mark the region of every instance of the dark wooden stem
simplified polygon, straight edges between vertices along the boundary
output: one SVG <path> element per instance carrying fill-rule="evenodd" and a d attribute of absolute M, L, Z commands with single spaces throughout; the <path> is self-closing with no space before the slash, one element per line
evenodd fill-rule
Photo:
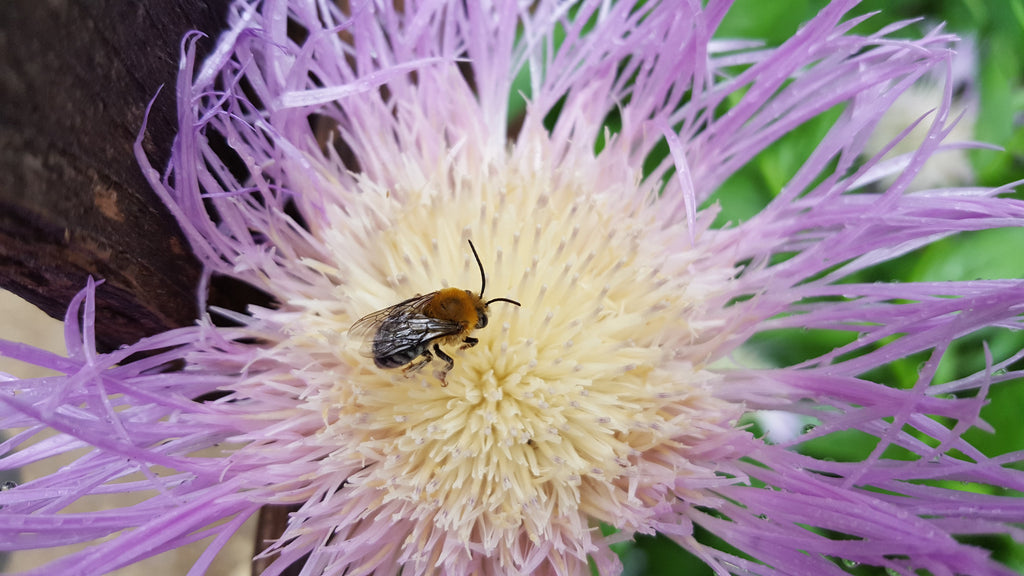
<path fill-rule="evenodd" d="M 146 183 L 132 151 L 148 102 L 163 88 L 150 113 L 145 145 L 154 166 L 165 166 L 177 127 L 174 90 L 182 37 L 190 30 L 200 30 L 212 39 L 199 43 L 199 50 L 208 49 L 226 24 L 228 0 L 178 0 L 174 2 L 140 2 L 136 0 L 5 0 L 0 21 L 0 286 L 25 298 L 52 316 L 61 319 L 71 298 L 84 287 L 89 274 L 106 282 L 97 290 L 97 341 L 104 351 L 171 328 L 193 324 L 197 316 L 195 296 L 200 267 L 173 218 Z M 248 287 L 229 283 L 215 283 L 210 301 L 236 309 L 262 297 Z M 274 507 L 261 512 L 258 547 L 280 535 L 287 520 L 287 509 Z"/>
<path fill-rule="evenodd" d="M 147 144 L 154 166 L 165 166 L 176 127 L 174 88 L 181 39 L 188 30 L 199 29 L 214 37 L 225 24 L 228 1 L 139 2 L 135 0 L 6 0 L 0 20 L 0 285 L 32 302 L 50 315 L 61 319 L 69 301 L 91 275 L 106 282 L 98 291 L 97 339 L 105 350 L 169 328 L 191 324 L 196 319 L 195 288 L 200 268 L 172 217 L 146 184 L 131 148 L 141 125 L 145 108 L 160 86 L 165 86 L 150 115 Z"/>

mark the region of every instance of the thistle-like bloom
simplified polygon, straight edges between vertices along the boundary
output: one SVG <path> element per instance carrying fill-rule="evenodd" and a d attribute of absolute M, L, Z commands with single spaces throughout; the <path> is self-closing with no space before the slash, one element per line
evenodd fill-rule
<path fill-rule="evenodd" d="M 100 573 L 212 535 L 198 574 L 243 521 L 267 503 L 302 504 L 271 553 L 271 575 L 307 554 L 306 574 L 587 574 L 589 557 L 603 575 L 622 569 L 610 543 L 659 532 L 700 557 L 719 574 L 838 574 L 861 562 L 904 574 L 1012 574 L 1011 570 L 955 537 L 988 533 L 1021 534 L 1012 523 L 1024 521 L 1024 474 L 1010 467 L 1022 454 L 987 457 L 965 440 L 992 386 L 1017 377 L 1021 353 L 995 354 L 973 339 L 979 369 L 961 378 L 937 374 L 951 345 L 982 329 L 1019 329 L 1024 285 L 1016 281 L 898 284 L 857 282 L 864 270 L 958 232 L 1022 225 L 1024 205 L 985 188 L 906 190 L 924 161 L 945 148 L 950 94 L 924 119 L 930 137 L 909 154 L 866 155 L 863 147 L 886 108 L 925 73 L 948 65 L 953 38 L 936 29 L 917 40 L 897 40 L 899 26 L 862 37 L 851 32 L 862 19 L 843 20 L 855 1 L 834 1 L 778 49 L 711 39 L 729 2 L 424 2 L 400 8 L 356 1 L 348 8 L 306 1 L 234 5 L 230 29 L 201 64 L 187 38 L 177 90 L 180 130 L 167 171 L 151 168 L 139 145 L 139 157 L 152 184 L 180 222 L 208 274 L 237 277 L 271 294 L 275 305 L 241 314 L 213 310 L 193 327 L 166 332 L 107 355 L 94 353 L 93 283 L 73 303 L 67 317 L 68 359 L 4 342 L 0 352 L 61 372 L 65 376 L 2 383 L 3 426 L 22 430 L 4 444 L 6 468 L 85 448 L 75 464 L 0 494 L 0 545 L 8 550 L 104 539 L 45 568 L 48 573 Z M 347 331 L 357 318 L 447 285 L 476 292 L 481 280 L 468 240 L 474 241 L 487 275 L 487 296 L 515 298 L 523 307 L 495 303 L 474 348 L 442 347 L 455 361 L 443 384 L 436 376 L 441 359 L 416 372 L 378 368 Z M 712 225 L 719 210 L 709 199 L 730 176 L 781 137 L 826 112 L 835 119 L 815 150 L 762 211 L 740 224 Z M 788 366 L 742 361 L 752 336 L 789 327 L 849 334 L 837 347 Z M 770 443 L 741 420 L 760 409 L 802 415 L 818 424 L 789 442 Z M 874 439 L 873 450 L 852 462 L 813 457 L 799 443 L 845 430 Z M 69 504 L 92 493 L 137 492 L 143 501 L 117 510 L 61 515 Z M 912 387 L 887 386 L 884 369 L 907 357 L 921 363 Z M 511 124 L 508 113 L 522 96 L 526 111 Z M 31 439 L 50 428 L 59 433 L 36 444 Z M 718 538 L 696 537 L 696 525 Z M 236 325 L 216 327 L 218 314 Z"/>

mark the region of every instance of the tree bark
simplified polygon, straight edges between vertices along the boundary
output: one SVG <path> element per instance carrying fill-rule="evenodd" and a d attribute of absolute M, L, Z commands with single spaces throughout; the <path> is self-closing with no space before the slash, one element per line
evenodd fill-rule
<path fill-rule="evenodd" d="M 225 26 L 229 0 L 179 0 L 173 3 L 130 0 L 6 0 L 0 22 L 0 286 L 28 300 L 55 318 L 63 318 L 68 304 L 90 275 L 105 282 L 97 291 L 97 342 L 106 351 L 167 329 L 192 324 L 197 317 L 196 288 L 201 268 L 172 216 L 149 187 L 134 157 L 133 146 L 143 121 L 146 107 L 163 85 L 149 115 L 145 146 L 154 167 L 166 166 L 177 125 L 174 90 L 183 35 L 195 29 L 214 39 Z M 267 296 L 241 283 L 222 278 L 213 285 L 210 301 L 234 309 L 243 309 L 246 302 L 267 302 Z M 261 514 L 257 552 L 282 533 L 289 508 L 268 506 Z M 200 41 L 199 50 L 212 48 L 213 40 Z M 253 564 L 257 572 L 267 564 L 265 560 Z"/>
<path fill-rule="evenodd" d="M 169 328 L 192 324 L 197 316 L 195 290 L 200 268 L 173 218 L 148 186 L 131 151 L 148 103 L 164 85 L 150 115 L 146 146 L 154 166 L 165 166 L 176 129 L 174 88 L 182 37 L 190 30 L 200 30 L 214 38 L 225 25 L 228 1 L 139 2 L 135 0 L 6 0 L 0 22 L 0 286 L 18 294 L 55 318 L 62 318 L 69 300 L 84 287 L 88 275 L 105 281 L 97 291 L 97 339 L 102 349 L 110 349 Z"/>

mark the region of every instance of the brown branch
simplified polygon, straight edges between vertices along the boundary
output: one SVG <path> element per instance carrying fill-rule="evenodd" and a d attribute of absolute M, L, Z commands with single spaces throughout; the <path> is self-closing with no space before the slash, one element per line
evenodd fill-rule
<path fill-rule="evenodd" d="M 199 29 L 214 37 L 225 24 L 227 1 L 138 2 L 134 0 L 7 0 L 0 23 L 0 285 L 24 297 L 54 317 L 61 318 L 71 297 L 83 287 L 89 274 L 106 282 L 98 291 L 98 341 L 108 349 L 172 327 L 191 324 L 196 317 L 195 288 L 200 270 L 175 222 L 145 181 L 131 151 L 147 105 L 161 85 L 165 86 L 150 115 L 147 149 L 155 166 L 165 166 L 176 127 L 174 89 L 181 39 L 188 30 Z"/>
<path fill-rule="evenodd" d="M 170 328 L 192 324 L 197 316 L 195 294 L 200 268 L 173 218 L 148 186 L 132 153 L 148 102 L 164 86 L 149 115 L 146 149 L 154 166 L 165 166 L 177 127 L 174 90 L 182 37 L 190 30 L 199 30 L 214 38 L 225 25 L 228 0 L 180 0 L 176 3 L 129 0 L 6 0 L 0 25 L 0 285 L 32 302 L 53 317 L 62 318 L 70 299 L 83 288 L 89 274 L 106 282 L 97 292 L 97 338 L 101 349 L 109 349 Z M 247 302 L 268 300 L 252 288 L 227 280 L 215 283 L 211 301 L 239 310 Z M 258 550 L 280 535 L 287 522 L 287 507 L 267 507 L 261 514 Z M 267 561 L 257 561 L 253 566 L 258 572 Z"/>

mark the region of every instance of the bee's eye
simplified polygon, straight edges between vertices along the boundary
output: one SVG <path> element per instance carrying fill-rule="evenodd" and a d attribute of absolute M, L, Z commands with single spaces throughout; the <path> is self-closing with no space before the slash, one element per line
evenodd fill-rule
<path fill-rule="evenodd" d="M 476 325 L 476 329 L 480 329 L 485 327 L 488 322 L 488 316 L 484 313 L 479 313 L 478 316 L 478 321 Z"/>

